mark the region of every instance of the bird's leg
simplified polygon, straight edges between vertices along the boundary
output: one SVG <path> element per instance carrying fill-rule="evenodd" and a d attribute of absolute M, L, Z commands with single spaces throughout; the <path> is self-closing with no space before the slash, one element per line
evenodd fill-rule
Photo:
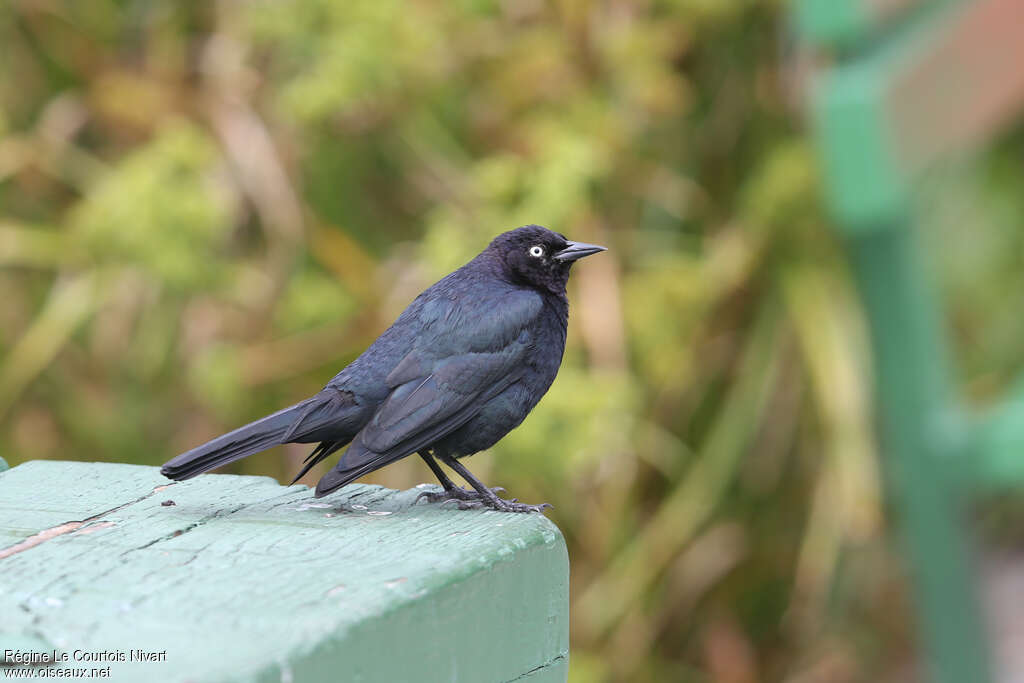
<path fill-rule="evenodd" d="M 458 488 L 445 473 L 435 460 L 428 450 L 423 450 L 418 453 L 435 475 L 443 487 L 446 492 Z"/>
<path fill-rule="evenodd" d="M 514 499 L 510 501 L 502 499 L 497 495 L 496 491 L 504 491 L 500 488 L 490 489 L 477 479 L 460 463 L 453 457 L 441 454 L 439 457 L 443 463 L 455 471 L 475 489 L 477 495 L 468 500 L 460 496 L 450 496 L 460 499 L 459 505 L 460 509 L 464 509 L 485 507 L 496 510 L 508 512 L 541 512 L 546 508 L 553 507 L 547 503 L 536 505 L 523 504 Z"/>
<path fill-rule="evenodd" d="M 430 468 L 444 489 L 442 492 L 426 491 L 420 493 L 416 500 L 425 498 L 430 502 L 437 502 L 450 500 L 469 501 L 479 500 L 479 495 L 474 491 L 469 491 L 454 484 L 428 450 L 423 450 L 418 453 Z M 505 489 L 497 488 L 496 491 Z"/>

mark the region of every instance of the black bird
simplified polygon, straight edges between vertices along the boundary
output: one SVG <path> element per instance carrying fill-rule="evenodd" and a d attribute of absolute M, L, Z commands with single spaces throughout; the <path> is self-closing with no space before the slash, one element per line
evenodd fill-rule
<path fill-rule="evenodd" d="M 552 384 L 562 360 L 567 331 L 568 305 L 566 286 L 571 265 L 580 258 L 602 251 L 605 247 L 572 241 L 541 226 L 529 225 L 501 234 L 478 256 L 424 291 L 367 350 L 326 384 L 315 396 L 214 439 L 172 459 L 160 471 L 169 478 L 181 481 L 281 443 L 318 443 L 295 480 L 332 453 L 351 443 L 334 468 L 319 479 L 315 497 L 322 497 L 368 473 L 417 452 L 444 486 L 444 492 L 423 494 L 432 501 L 456 499 L 460 507 L 480 507 L 519 512 L 541 511 L 548 504 L 530 505 L 502 499 L 473 476 L 457 459 L 489 448 L 522 422 Z M 472 491 L 454 485 L 436 461 L 449 466 L 472 486 Z"/>

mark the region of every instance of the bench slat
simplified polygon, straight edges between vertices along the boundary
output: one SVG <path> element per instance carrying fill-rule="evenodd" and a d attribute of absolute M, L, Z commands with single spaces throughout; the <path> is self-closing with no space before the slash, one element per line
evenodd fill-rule
<path fill-rule="evenodd" d="M 170 484 L 154 468 L 119 464 L 34 461 L 0 473 L 0 641 L 47 643 L 66 652 L 140 649 L 166 653 L 166 662 L 114 662 L 113 678 L 155 677 L 180 680 L 379 680 L 510 681 L 531 672 L 530 680 L 566 680 L 568 653 L 568 564 L 565 544 L 555 525 L 542 516 L 459 510 L 414 501 L 419 490 L 397 492 L 375 486 L 353 485 L 329 499 L 316 500 L 305 486 L 282 487 L 269 478 L 208 474 L 187 482 Z"/>

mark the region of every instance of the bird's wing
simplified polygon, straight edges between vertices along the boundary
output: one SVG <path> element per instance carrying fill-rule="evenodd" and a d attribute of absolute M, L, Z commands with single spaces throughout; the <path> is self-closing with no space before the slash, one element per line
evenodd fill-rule
<path fill-rule="evenodd" d="M 517 380 L 522 372 L 517 363 L 523 353 L 517 351 L 505 354 L 473 354 L 447 359 L 428 376 L 411 380 L 397 387 L 382 404 L 370 421 L 357 436 L 335 467 L 321 478 L 315 494 L 320 497 L 364 475 L 432 444 L 465 424 L 475 416 L 483 405 Z"/>
<path fill-rule="evenodd" d="M 497 352 L 510 345 L 535 322 L 543 307 L 543 300 L 538 293 L 527 290 L 493 290 L 482 284 L 470 291 L 450 292 L 427 290 L 408 311 L 410 319 L 408 329 L 416 335 L 409 346 L 417 363 L 431 359 L 440 359 L 472 352 Z M 394 387 L 406 377 L 412 361 L 402 360 L 388 378 L 388 384 Z"/>
<path fill-rule="evenodd" d="M 420 448 L 451 432 L 474 415 L 482 403 L 483 395 L 499 393 L 520 376 L 526 352 L 533 342 L 531 329 L 543 305 L 540 297 L 531 292 L 514 291 L 493 301 L 446 299 L 433 301 L 423 312 L 425 324 L 412 349 L 389 374 L 386 381 L 391 391 L 359 435 L 366 449 L 379 453 L 387 452 L 411 440 Z M 415 437 L 429 435 L 429 442 Z M 467 407 L 471 408 L 469 415 L 464 415 Z"/>
<path fill-rule="evenodd" d="M 489 353 L 470 353 L 444 359 L 435 363 L 429 374 L 412 378 L 395 388 L 360 434 L 360 441 L 370 451 L 385 453 L 409 443 L 404 449 L 407 453 L 423 447 L 456 429 L 471 418 L 485 401 L 517 380 L 521 373 L 521 362 L 527 346 L 518 340 L 501 351 Z"/>
<path fill-rule="evenodd" d="M 386 379 L 391 391 L 356 438 L 335 469 L 317 491 L 321 495 L 382 466 L 432 444 L 470 421 L 487 401 L 521 378 L 527 353 L 534 340 L 529 330 L 540 310 L 540 305 L 527 298 L 507 300 L 502 308 L 489 308 L 471 320 L 457 313 L 436 316 L 431 324 L 425 325 L 421 340 L 396 366 Z M 458 351 L 438 357 L 437 348 Z"/>

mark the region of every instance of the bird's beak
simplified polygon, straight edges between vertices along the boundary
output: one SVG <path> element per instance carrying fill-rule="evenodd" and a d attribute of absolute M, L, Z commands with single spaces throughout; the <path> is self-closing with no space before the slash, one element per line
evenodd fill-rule
<path fill-rule="evenodd" d="M 555 253 L 553 257 L 558 260 L 571 262 L 596 253 L 607 251 L 606 247 L 598 245 L 572 241 L 568 241 L 567 246 L 563 249 Z"/>

